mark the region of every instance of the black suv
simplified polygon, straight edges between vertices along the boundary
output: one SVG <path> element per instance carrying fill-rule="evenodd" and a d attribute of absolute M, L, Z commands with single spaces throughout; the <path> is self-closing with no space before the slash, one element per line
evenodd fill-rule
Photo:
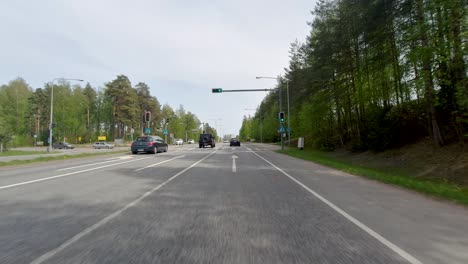
<path fill-rule="evenodd" d="M 199 140 L 199 148 L 204 148 L 209 145 L 211 148 L 215 147 L 215 140 L 211 134 L 205 133 L 203 134 L 201 134 Z"/>
<path fill-rule="evenodd" d="M 240 141 L 238 139 L 234 138 L 233 137 L 230 141 L 230 146 L 239 146 L 240 148 Z"/>

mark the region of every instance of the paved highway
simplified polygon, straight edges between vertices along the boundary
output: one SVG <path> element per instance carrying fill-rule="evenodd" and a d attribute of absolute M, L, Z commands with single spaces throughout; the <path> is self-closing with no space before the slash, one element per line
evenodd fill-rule
<path fill-rule="evenodd" d="M 368 180 L 273 152 L 274 145 L 244 144 L 241 148 L 219 144 L 213 149 L 199 149 L 193 145 L 171 146 L 169 152 L 155 155 L 115 155 L 45 163 L 0 169 L 0 263 L 265 263 L 468 263 L 468 210 L 463 207 L 435 200 L 409 191 Z"/>

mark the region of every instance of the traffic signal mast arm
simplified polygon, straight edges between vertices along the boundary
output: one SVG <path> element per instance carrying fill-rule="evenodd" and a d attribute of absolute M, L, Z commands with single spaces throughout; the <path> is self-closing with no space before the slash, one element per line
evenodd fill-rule
<path fill-rule="evenodd" d="M 279 89 L 242 89 L 228 90 L 224 90 L 220 88 L 213 88 L 212 91 L 212 93 L 216 93 L 233 92 L 252 92 L 261 91 L 265 92 L 270 91 L 276 91 Z"/>

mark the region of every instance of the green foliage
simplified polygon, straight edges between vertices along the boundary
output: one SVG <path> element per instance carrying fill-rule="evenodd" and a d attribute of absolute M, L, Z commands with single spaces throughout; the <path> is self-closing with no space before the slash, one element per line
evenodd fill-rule
<path fill-rule="evenodd" d="M 338 0 L 334 1 L 323 0 L 318 2 L 314 11 L 315 18 L 310 24 L 311 30 L 305 43 L 292 42 L 290 52 L 290 62 L 285 75 L 276 85 L 284 92 L 288 82 L 290 91 L 291 120 L 286 120 L 286 125 L 291 126 L 293 138 L 304 137 L 307 145 L 326 150 L 332 150 L 336 147 L 344 147 L 352 151 L 381 150 L 398 147 L 428 136 L 432 137 L 435 145 L 456 140 L 463 143 L 468 130 L 468 92 L 466 83 L 466 46 L 462 43 L 467 31 L 465 3 L 461 0 L 401 1 Z M 244 119 L 240 133 L 243 137 L 259 139 L 261 130 L 265 142 L 274 142 L 278 140 L 278 121 L 274 116 L 279 110 L 277 93 L 271 93 L 263 101 L 251 119 Z"/>
<path fill-rule="evenodd" d="M 35 141 L 33 136 L 37 135 L 37 141 L 47 144 L 49 134 L 50 110 L 50 96 L 53 88 L 54 98 L 54 106 L 53 121 L 56 125 L 53 132 L 53 140 L 67 141 L 76 144 L 96 141 L 98 136 L 106 136 L 108 141 L 118 138 L 131 141 L 133 129 L 133 136 L 139 136 L 147 125 L 143 118 L 144 112 L 148 110 L 152 112 L 152 119 L 148 125 L 153 129 L 154 133 L 163 136 L 161 122 L 163 118 L 173 118 L 169 130 L 178 137 L 185 138 L 185 130 L 190 138 L 197 138 L 199 133 L 192 133 L 193 128 L 198 130 L 200 122 L 193 113 L 185 111 L 182 106 L 177 115 L 169 105 L 162 108 L 156 97 L 150 94 L 150 87 L 146 84 L 141 82 L 132 87 L 130 80 L 124 75 L 119 75 L 102 89 L 97 90 L 88 83 L 84 88 L 78 85 L 71 86 L 68 82 L 54 83 L 54 87 L 47 83 L 44 88 L 38 88 L 34 92 L 23 79 L 18 78 L 5 85 L 0 86 L 0 140 L 6 147 L 15 146 L 33 145 Z M 179 121 L 185 123 L 179 126 Z"/>

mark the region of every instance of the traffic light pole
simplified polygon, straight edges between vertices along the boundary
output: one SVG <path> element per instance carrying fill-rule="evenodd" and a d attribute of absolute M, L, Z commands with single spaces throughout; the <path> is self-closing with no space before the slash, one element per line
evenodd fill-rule
<path fill-rule="evenodd" d="M 280 112 L 284 111 L 282 109 L 282 94 L 281 85 L 278 86 L 279 98 L 279 104 Z M 281 146 L 281 150 L 284 150 L 284 146 L 283 133 L 282 129 L 280 129 Z M 280 127 L 282 127 L 283 124 L 282 124 L 280 119 L 278 117 L 278 119 L 280 123 Z"/>

